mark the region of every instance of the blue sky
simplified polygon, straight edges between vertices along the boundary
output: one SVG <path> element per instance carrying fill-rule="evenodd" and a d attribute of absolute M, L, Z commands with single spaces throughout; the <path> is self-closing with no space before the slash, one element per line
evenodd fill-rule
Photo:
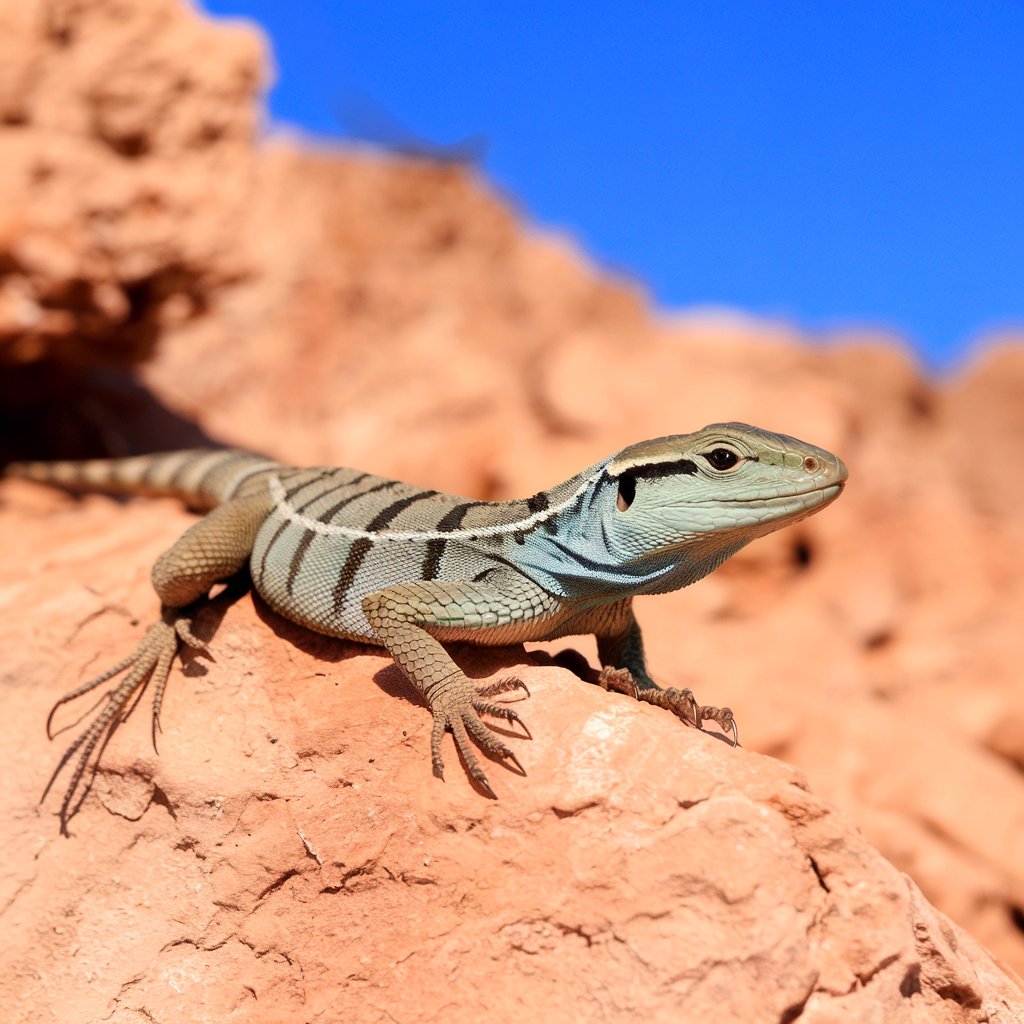
<path fill-rule="evenodd" d="M 812 333 L 852 324 L 880 326 L 903 333 L 933 368 L 949 367 L 980 333 L 1024 322 L 1024 2 L 809 2 L 533 2 L 374 0 L 204 0 L 209 13 L 247 16 L 261 23 L 273 41 L 279 76 L 269 99 L 272 118 L 324 136 L 386 132 L 389 116 L 417 137 L 446 145 L 480 134 L 488 140 L 482 167 L 535 222 L 571 232 L 598 262 L 642 280 L 663 308 L 718 304 L 793 321 Z"/>

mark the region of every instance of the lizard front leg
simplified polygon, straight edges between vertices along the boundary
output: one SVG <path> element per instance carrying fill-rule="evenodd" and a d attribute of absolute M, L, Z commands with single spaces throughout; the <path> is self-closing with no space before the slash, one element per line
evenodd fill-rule
<path fill-rule="evenodd" d="M 724 732 L 732 731 L 735 745 L 738 745 L 738 731 L 731 709 L 699 705 L 690 689 L 660 688 L 649 675 L 646 664 L 641 631 L 630 607 L 628 615 L 615 624 L 620 627 L 607 635 L 597 635 L 599 657 L 603 667 L 598 682 L 605 689 L 620 692 L 671 711 L 687 724 L 700 729 L 703 721 L 716 721 Z"/>
<path fill-rule="evenodd" d="M 269 508 L 269 499 L 263 495 L 253 495 L 223 504 L 189 529 L 155 564 L 152 574 L 153 585 L 162 601 L 161 619 L 150 628 L 129 657 L 61 697 L 50 712 L 46 731 L 52 739 L 51 724 L 57 708 L 94 689 L 127 669 L 127 674 L 108 694 L 97 716 L 70 745 L 51 776 L 41 799 L 45 798 L 64 766 L 81 750 L 60 809 L 61 831 L 66 835 L 68 821 L 77 813 L 90 787 L 80 788 L 97 745 L 101 752 L 116 729 L 135 706 L 127 707 L 137 690 L 140 696 L 151 678 L 154 682 L 152 729 L 154 748 L 163 696 L 172 663 L 182 643 L 206 651 L 206 644 L 193 635 L 192 624 L 212 585 L 241 571 L 250 555 L 257 531 Z"/>
<path fill-rule="evenodd" d="M 515 710 L 488 699 L 508 690 L 527 688 L 521 680 L 512 677 L 480 688 L 464 675 L 432 632 L 438 632 L 450 639 L 467 639 L 480 628 L 501 630 L 523 616 L 519 601 L 489 586 L 439 581 L 417 581 L 389 587 L 365 597 L 362 609 L 377 637 L 416 688 L 423 694 L 434 717 L 431 745 L 433 774 L 443 779 L 441 741 L 445 731 L 450 730 L 471 778 L 492 798 L 496 796 L 470 744 L 469 736 L 487 753 L 513 762 L 520 772 L 525 773 L 515 755 L 480 718 L 481 713 L 521 724 L 529 737 L 529 731 Z"/>

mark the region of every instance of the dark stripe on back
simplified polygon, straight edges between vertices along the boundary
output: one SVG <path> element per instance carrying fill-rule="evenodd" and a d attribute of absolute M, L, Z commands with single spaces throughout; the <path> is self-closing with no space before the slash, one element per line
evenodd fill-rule
<path fill-rule="evenodd" d="M 398 500 L 380 512 L 369 522 L 365 528 L 367 532 L 375 532 L 390 524 L 400 513 L 416 502 L 436 496 L 438 492 L 431 490 L 425 490 Z"/>
<path fill-rule="evenodd" d="M 356 486 L 364 480 L 369 474 L 364 473 L 350 481 L 339 484 L 319 493 L 304 503 L 296 509 L 297 512 L 302 513 L 311 506 L 322 499 L 339 491 L 347 487 Z M 349 501 L 361 495 L 350 496 Z M 321 521 L 328 521 L 321 516 Z"/>
<path fill-rule="evenodd" d="M 427 581 L 436 579 L 440 568 L 440 564 L 447 544 L 446 540 L 442 538 L 437 538 L 427 541 L 426 552 L 421 572 L 421 579 Z"/>
<path fill-rule="evenodd" d="M 285 519 L 280 523 L 262 555 L 260 569 L 260 579 L 265 578 L 267 558 L 271 550 L 288 526 L 291 520 Z"/>
<path fill-rule="evenodd" d="M 286 586 L 287 592 L 290 597 L 293 592 L 294 581 L 298 573 L 305 555 L 315 536 L 315 532 L 306 528 L 297 546 L 292 558 L 289 569 L 289 573 Z"/>
<path fill-rule="evenodd" d="M 343 567 L 333 592 L 334 606 L 334 615 L 339 615 L 343 607 L 346 596 L 352 585 L 364 559 L 373 546 L 373 541 L 361 537 L 356 540 L 350 549 L 348 557 Z"/>
<path fill-rule="evenodd" d="M 435 528 L 436 532 L 452 532 L 459 529 L 465 517 L 471 509 L 489 504 L 483 501 L 472 501 L 456 505 L 444 515 Z"/>
<path fill-rule="evenodd" d="M 292 521 L 285 518 L 279 525 L 263 554 L 260 567 L 260 575 L 261 581 L 265 575 L 267 559 L 271 550 Z M 285 491 L 285 500 L 289 500 L 306 487 L 323 480 L 323 476 L 317 476 Z M 320 498 L 319 493 L 306 504 L 311 504 Z"/>
<path fill-rule="evenodd" d="M 421 578 L 425 580 L 435 580 L 438 574 L 447 543 L 446 539 L 433 539 L 427 542 Z M 441 519 L 435 528 L 435 532 L 454 532 L 460 528 L 466 516 L 471 509 L 492 504 L 484 501 L 473 501 L 456 505 Z M 547 510 L 550 505 L 547 492 L 541 492 L 526 500 L 531 513 Z M 524 543 L 523 534 L 519 531 L 514 538 L 520 543 Z M 497 557 L 489 554 L 488 557 Z"/>
<path fill-rule="evenodd" d="M 367 555 L 373 547 L 374 541 L 367 538 L 358 538 L 352 545 L 333 592 L 335 615 L 340 614 L 346 597 L 354 582 L 360 568 Z M 376 515 L 366 526 L 367 532 L 375 532 L 387 526 L 403 511 L 414 503 L 435 496 L 438 492 L 431 490 L 425 490 L 395 501 Z"/>
<path fill-rule="evenodd" d="M 550 504 L 549 498 L 547 492 L 542 491 L 527 499 L 527 506 L 532 514 L 545 511 L 549 508 Z"/>
<path fill-rule="evenodd" d="M 291 596 L 293 592 L 293 586 L 307 551 L 316 535 L 314 531 L 307 528 L 298 544 L 291 560 L 287 585 L 287 593 Z M 388 486 L 393 486 L 395 482 L 389 481 L 384 484 L 350 497 L 330 508 L 319 516 L 318 520 L 324 523 L 329 523 L 340 507 L 359 497 L 377 490 L 381 490 Z M 354 480 L 345 485 L 341 485 L 323 493 L 305 504 L 304 508 L 345 486 L 350 486 L 354 483 L 360 482 L 369 475 L 364 473 Z"/>
<path fill-rule="evenodd" d="M 362 497 L 396 486 L 398 482 L 389 480 L 351 496 L 341 500 L 318 517 L 319 521 L 326 523 L 330 523 L 334 516 L 344 507 Z"/>

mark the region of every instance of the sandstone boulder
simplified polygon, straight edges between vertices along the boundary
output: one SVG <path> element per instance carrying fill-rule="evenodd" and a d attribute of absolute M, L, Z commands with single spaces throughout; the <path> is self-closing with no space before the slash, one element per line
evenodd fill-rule
<path fill-rule="evenodd" d="M 0 456 L 117 455 L 212 441 L 245 445 L 293 462 L 346 464 L 481 499 L 525 496 L 636 440 L 733 418 L 792 433 L 838 452 L 852 469 L 849 490 L 826 514 L 751 546 L 694 589 L 637 602 L 655 677 L 736 711 L 745 748 L 789 763 L 834 807 L 820 816 L 852 859 L 804 903 L 780 949 L 796 949 L 809 907 L 862 883 L 938 934 L 910 888 L 863 847 L 842 813 L 930 902 L 1017 970 L 1024 970 L 1024 700 L 1021 695 L 1024 603 L 1024 346 L 1008 336 L 946 381 L 927 379 L 895 338 L 864 332 L 813 342 L 786 325 L 708 312 L 669 316 L 648 311 L 639 287 L 598 272 L 569 240 L 533 229 L 470 168 L 257 139 L 262 43 L 252 30 L 208 21 L 175 0 L 0 1 Z M 286 728 L 302 772 L 345 759 L 347 729 L 362 737 L 365 765 L 397 748 L 396 708 L 406 708 L 409 769 L 387 790 L 381 834 L 425 840 L 428 830 L 515 823 L 528 866 L 550 854 L 556 882 L 529 877 L 539 895 L 516 953 L 523 972 L 594 948 L 604 891 L 570 857 L 561 827 L 600 831 L 609 863 L 628 861 L 619 816 L 649 837 L 709 815 L 713 800 L 652 820 L 636 807 L 671 806 L 683 782 L 666 767 L 662 795 L 647 797 L 646 744 L 609 754 L 621 794 L 562 819 L 560 760 L 599 714 L 624 704 L 577 683 L 564 670 L 530 662 L 535 757 L 528 780 L 502 776 L 500 805 L 473 803 L 453 763 L 441 797 L 423 762 L 423 709 L 381 692 L 402 687 L 373 654 L 314 644 L 242 600 L 227 610 L 213 666 L 190 662 L 168 702 L 163 756 L 149 754 L 143 710 L 119 734 L 70 843 L 33 806 L 58 749 L 43 743 L 42 723 L 51 700 L 131 644 L 154 611 L 148 568 L 192 519 L 164 503 L 71 502 L 13 483 L 2 490 L 0 695 L 5 711 L 3 926 L 6 997 L 31 1019 L 90 1019 L 151 1003 L 117 999 L 137 988 L 175 1020 L 172 990 L 212 1018 L 253 1013 L 224 987 L 252 965 L 252 992 L 295 991 L 296 907 L 321 894 L 316 855 L 255 827 L 230 864 L 244 881 L 208 883 L 175 910 L 155 901 L 183 870 L 215 864 L 246 813 L 290 804 L 302 789 L 278 754 Z M 832 934 L 793 953 L 802 979 L 821 973 L 803 1010 L 867 999 L 907 987 L 898 1011 L 984 1015 L 1000 990 L 969 939 L 924 939 L 917 993 L 905 933 L 875 914 L 862 958 Z M 750 871 L 790 865 L 765 891 L 808 884 L 802 834 L 769 795 L 804 793 L 787 767 L 738 753 L 633 708 L 623 736 L 665 727 L 680 761 L 768 816 L 766 830 L 789 847 L 758 846 Z M 656 1016 L 701 974 L 686 946 L 683 973 L 631 975 L 599 967 L 600 1013 Z M 366 998 L 425 998 L 407 974 L 391 987 L 351 953 L 303 976 L 308 1005 L 340 1006 L 338 971 Z M 751 957 L 728 959 L 727 1012 L 741 1005 L 758 964 L 778 964 L 763 931 L 738 925 L 755 898 L 712 910 L 700 910 Z M 424 914 L 408 926 L 438 974 L 457 979 L 458 932 Z M 286 939 L 250 940 L 243 892 L 263 893 L 299 852 L 301 868 L 265 897 Z M 375 710 L 292 708 L 286 696 L 328 682 Z M 368 896 L 335 931 L 350 936 L 399 903 L 376 866 L 380 908 Z M 924 963 L 973 964 L 983 1009 Z M 897 949 L 899 958 L 840 998 L 836 963 L 879 964 Z M 762 972 L 764 1004 L 782 1020 L 800 1004 L 772 982 L 774 965 Z M 353 800 L 356 780 L 313 802 L 327 843 L 336 799 Z M 441 880 L 412 890 L 417 899 L 457 891 L 459 877 L 449 861 Z M 552 947 L 529 931 L 532 921 L 575 924 Z M 406 859 L 382 860 L 362 825 L 363 861 L 411 871 Z M 477 923 L 500 905 L 474 896 Z M 552 911 L 556 883 L 574 912 Z M 621 909 L 629 873 L 608 903 Z"/>
<path fill-rule="evenodd" d="M 85 672 L 117 659 L 157 610 L 143 567 L 189 518 L 166 501 L 121 506 L 100 497 L 78 504 L 27 484 L 6 483 L 4 527 L 17 526 L 24 549 L 0 562 L 6 699 L 0 741 L 9 758 L 0 810 L 5 825 L 2 886 L 5 1015 L 15 1021 L 465 1021 L 522 1019 L 552 1021 L 1024 1021 L 1024 994 L 984 949 L 925 900 L 916 885 L 875 851 L 848 817 L 813 794 L 800 770 L 685 727 L 671 715 L 584 682 L 541 651 L 463 649 L 458 657 L 472 677 L 520 674 L 532 693 L 519 707 L 534 739 L 513 738 L 527 777 L 491 766 L 497 802 L 472 789 L 448 741 L 446 782 L 429 774 L 430 715 L 392 662 L 377 650 L 309 635 L 248 597 L 226 594 L 198 628 L 213 637 L 213 661 L 190 657 L 172 676 L 157 756 L 150 746 L 146 706 L 113 736 L 89 798 L 63 839 L 52 814 L 55 798 L 36 804 L 63 741 L 48 745 L 41 727 L 49 704 Z"/>

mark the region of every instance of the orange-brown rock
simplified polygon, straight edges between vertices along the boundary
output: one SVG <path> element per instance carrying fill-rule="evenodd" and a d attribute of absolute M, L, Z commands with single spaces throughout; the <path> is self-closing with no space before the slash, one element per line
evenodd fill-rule
<path fill-rule="evenodd" d="M 179 0 L 3 0 L 0 4 L 0 429 L 0 461 L 24 449 L 14 431 L 46 454 L 119 446 L 124 417 L 138 425 L 140 399 L 115 371 L 149 356 L 162 329 L 203 316 L 225 284 L 253 272 L 247 251 L 236 243 L 250 206 L 255 170 L 254 134 L 260 117 L 257 99 L 264 80 L 262 42 L 250 28 L 212 24 Z"/>
<path fill-rule="evenodd" d="M 711 990 L 741 1019 L 752 991 L 767 1020 L 792 1019 L 818 972 L 803 1018 L 982 1019 L 1008 990 L 982 953 L 871 852 L 843 815 L 938 908 L 1015 969 L 1024 972 L 1024 458 L 1024 346 L 1008 337 L 948 382 L 927 380 L 893 338 L 861 335 L 812 344 L 784 325 L 710 314 L 658 319 L 636 289 L 599 275 L 566 240 L 532 232 L 467 168 L 251 141 L 261 72 L 255 35 L 206 21 L 172 0 L 3 1 L 0 69 L 0 252 L 0 454 L 120 453 L 220 439 L 301 463 L 341 463 L 480 498 L 524 496 L 635 440 L 733 418 L 798 435 L 839 453 L 852 469 L 847 494 L 823 515 L 751 546 L 693 589 L 637 602 L 655 678 L 736 710 L 745 748 L 795 765 L 810 781 L 811 797 L 789 768 L 685 731 L 666 716 L 584 686 L 562 669 L 530 664 L 528 779 L 501 776 L 497 806 L 469 794 L 452 756 L 444 786 L 428 777 L 424 715 L 383 658 L 304 637 L 243 599 L 227 610 L 210 665 L 192 661 L 171 679 L 160 758 L 150 752 L 144 706 L 111 742 L 97 787 L 66 841 L 34 803 L 59 753 L 41 731 L 51 701 L 129 646 L 156 611 L 147 576 L 153 560 L 192 519 L 165 503 L 70 502 L 24 484 L 0 489 L 3 888 L 0 892 L 0 995 L 26 1020 L 137 1020 L 142 1006 L 158 1020 L 397 1019 L 491 1014 L 694 1019 Z M 625 724 L 607 747 L 611 789 L 569 818 L 565 761 L 613 707 Z M 715 822 L 733 808 L 756 853 L 739 864 Z M 156 346 L 140 373 L 151 394 L 117 370 Z M 792 799 L 822 811 L 809 825 L 786 817 Z M 689 781 L 710 799 L 685 810 Z M 831 892 L 819 887 L 804 858 L 813 855 Z M 466 652 L 479 675 L 500 664 Z"/>
<path fill-rule="evenodd" d="M 256 100 L 263 78 L 261 46 L 252 30 L 212 25 L 176 0 L 89 0 L 9 0 L 0 7 L 0 115 L 5 129 L 0 133 L 0 266 L 0 362 L 8 366 L 50 359 L 69 363 L 130 362 L 148 356 L 159 325 L 189 318 L 209 287 L 247 270 L 234 239 L 244 215 L 253 162 L 253 132 L 258 119 Z"/>
<path fill-rule="evenodd" d="M 447 782 L 429 774 L 429 713 L 390 660 L 375 650 L 312 636 L 247 598 L 222 604 L 202 625 L 214 635 L 215 662 L 188 659 L 165 704 L 159 757 L 149 747 L 147 714 L 137 714 L 113 737 L 89 801 L 64 840 L 36 801 L 57 753 L 42 734 L 42 710 L 79 676 L 77 666 L 114 660 L 157 609 L 142 568 L 189 518 L 166 501 L 120 507 L 101 497 L 77 504 L 26 484 L 7 484 L 5 525 L 18 524 L 24 551 L 0 567 L 1 642 L 9 674 L 0 745 L 9 755 L 0 811 L 5 822 L 2 992 L 6 1019 L 21 1021 L 423 1021 L 536 1020 L 1012 1022 L 1024 1019 L 1024 995 L 986 951 L 924 899 L 915 884 L 878 854 L 847 817 L 811 792 L 802 772 L 685 727 L 671 715 L 583 682 L 539 652 L 462 650 L 461 661 L 476 678 L 514 669 L 533 694 L 520 708 L 535 738 L 513 740 L 529 776 L 490 769 L 501 799 L 489 802 L 472 789 L 449 746 Z"/>

